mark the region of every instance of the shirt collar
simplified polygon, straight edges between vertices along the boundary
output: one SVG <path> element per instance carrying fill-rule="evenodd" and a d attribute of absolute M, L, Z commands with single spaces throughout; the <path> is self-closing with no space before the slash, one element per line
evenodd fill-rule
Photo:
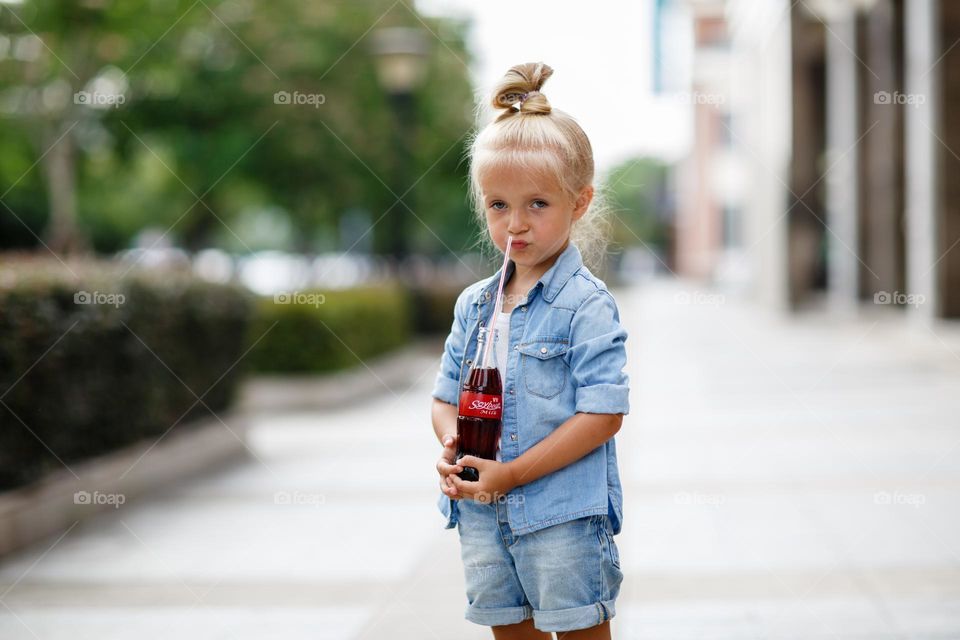
<path fill-rule="evenodd" d="M 582 266 L 582 255 L 574 243 L 570 242 L 554 263 L 539 279 L 531 291 L 542 285 L 543 297 L 548 303 L 552 303 L 553 300 L 572 275 Z M 484 282 L 474 303 L 482 305 L 493 300 L 498 286 L 502 268 Z M 507 265 L 507 275 L 506 282 L 515 270 L 515 262 L 511 259 Z"/>

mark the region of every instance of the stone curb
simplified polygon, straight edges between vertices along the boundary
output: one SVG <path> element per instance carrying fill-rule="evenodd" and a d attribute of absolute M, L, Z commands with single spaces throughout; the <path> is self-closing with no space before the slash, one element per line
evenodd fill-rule
<path fill-rule="evenodd" d="M 0 493 L 0 557 L 67 528 L 106 509 L 118 508 L 117 502 L 129 503 L 133 498 L 191 475 L 201 473 L 241 457 L 247 453 L 245 434 L 249 424 L 249 419 L 236 412 L 221 415 L 222 422 L 215 418 L 206 418 L 182 426 L 160 440 L 149 439 L 95 458 L 71 464 L 72 471 L 61 469 L 27 486 Z"/>
<path fill-rule="evenodd" d="M 423 360 L 435 357 L 438 367 L 443 348 L 443 338 L 421 338 L 409 345 L 375 358 L 371 358 L 348 370 L 322 374 L 284 375 L 260 375 L 252 376 L 242 383 L 238 396 L 237 409 L 245 414 L 256 415 L 281 412 L 330 409 L 369 399 L 374 396 L 386 393 L 402 391 L 412 382 Z"/>

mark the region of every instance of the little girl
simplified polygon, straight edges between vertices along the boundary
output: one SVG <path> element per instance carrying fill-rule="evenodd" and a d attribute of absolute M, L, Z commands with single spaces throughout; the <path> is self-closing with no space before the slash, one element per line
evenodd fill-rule
<path fill-rule="evenodd" d="M 432 423 L 444 450 L 436 466 L 441 478 L 439 507 L 447 519 L 446 528 L 458 527 L 467 593 L 466 620 L 492 627 L 494 638 L 551 638 L 551 630 L 563 638 L 610 638 L 609 621 L 613 616 L 622 578 L 618 551 L 613 536 L 621 531 L 622 493 L 614 438 L 628 409 L 628 378 L 624 373 L 626 332 L 620 325 L 618 307 L 605 285 L 582 262 L 604 252 L 604 218 L 594 194 L 592 145 L 572 117 L 553 109 L 540 89 L 554 71 L 543 63 L 528 63 L 511 68 L 493 95 L 492 105 L 503 113 L 476 135 L 470 147 L 471 193 L 477 215 L 497 249 L 504 252 L 509 235 L 513 240 L 506 269 L 502 314 L 492 319 L 501 271 L 466 288 L 457 299 L 451 333 L 446 340 L 433 395 Z M 460 383 L 477 357 L 477 339 L 481 328 L 495 340 L 503 385 L 502 432 L 497 461 L 468 456 L 455 460 Z M 465 466 L 479 470 L 479 482 L 463 481 L 457 475 Z"/>

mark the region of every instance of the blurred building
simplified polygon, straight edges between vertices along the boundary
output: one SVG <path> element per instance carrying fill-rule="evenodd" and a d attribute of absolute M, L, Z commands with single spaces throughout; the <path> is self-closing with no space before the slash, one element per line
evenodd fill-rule
<path fill-rule="evenodd" d="M 676 263 L 679 274 L 709 280 L 741 279 L 764 301 L 779 308 L 797 308 L 820 300 L 841 311 L 866 303 L 898 305 L 916 318 L 960 318 L 960 119 L 947 108 L 960 99 L 960 3 L 934 0 L 658 0 L 656 6 L 678 5 L 687 13 L 694 44 L 688 79 L 696 141 L 677 174 Z"/>
<path fill-rule="evenodd" d="M 742 201 L 739 166 L 736 161 L 731 127 L 732 111 L 729 89 L 734 68 L 723 2 L 688 2 L 692 32 L 687 39 L 694 45 L 687 73 L 689 85 L 677 93 L 681 102 L 691 109 L 693 129 L 693 142 L 689 158 L 679 166 L 676 174 L 677 200 L 674 255 L 677 271 L 683 275 L 706 279 L 735 277 L 728 267 L 736 264 L 742 257 L 741 221 Z"/>

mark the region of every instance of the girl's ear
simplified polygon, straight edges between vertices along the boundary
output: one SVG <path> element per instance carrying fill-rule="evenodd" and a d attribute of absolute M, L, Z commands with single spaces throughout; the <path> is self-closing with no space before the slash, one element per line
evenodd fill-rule
<path fill-rule="evenodd" d="M 594 195 L 594 188 L 591 184 L 583 188 L 580 192 L 575 203 L 572 219 L 574 221 L 579 220 L 587 211 Z"/>

